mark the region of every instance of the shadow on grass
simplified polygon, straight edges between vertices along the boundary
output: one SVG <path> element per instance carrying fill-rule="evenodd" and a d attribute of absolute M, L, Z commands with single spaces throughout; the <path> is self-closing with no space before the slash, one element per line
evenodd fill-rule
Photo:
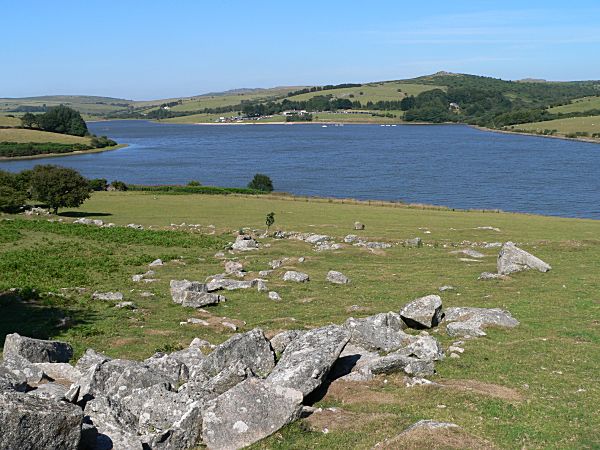
<path fill-rule="evenodd" d="M 103 217 L 112 216 L 112 214 L 110 213 L 93 212 L 77 211 L 64 211 L 66 212 L 61 212 L 57 215 L 64 217 L 78 218 L 85 217 Z"/>
<path fill-rule="evenodd" d="M 7 334 L 18 333 L 24 336 L 41 339 L 50 339 L 59 332 L 77 325 L 89 324 L 93 317 L 91 313 L 61 305 L 54 305 L 46 299 L 41 299 L 30 296 L 23 298 L 15 292 L 0 293 L 0 346 L 2 348 Z"/>

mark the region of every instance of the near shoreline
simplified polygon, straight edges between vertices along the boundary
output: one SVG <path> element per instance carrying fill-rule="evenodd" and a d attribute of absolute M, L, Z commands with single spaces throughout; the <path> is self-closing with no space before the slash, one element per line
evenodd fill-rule
<path fill-rule="evenodd" d="M 79 150 L 71 152 L 63 153 L 53 153 L 33 155 L 12 157 L 0 157 L 0 161 L 27 160 L 60 157 L 85 154 L 98 153 L 115 150 L 121 149 L 129 146 L 129 144 L 120 144 L 113 146 L 93 149 L 87 150 Z"/>

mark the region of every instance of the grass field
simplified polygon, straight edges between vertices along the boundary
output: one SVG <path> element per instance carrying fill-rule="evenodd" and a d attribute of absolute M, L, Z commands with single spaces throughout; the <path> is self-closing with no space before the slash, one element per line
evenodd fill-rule
<path fill-rule="evenodd" d="M 390 376 L 366 383 L 334 384 L 316 406 L 337 407 L 341 412 L 322 424 L 301 419 L 253 448 L 333 449 L 368 448 L 399 433 L 420 418 L 458 423 L 472 438 L 469 448 L 598 448 L 600 422 L 598 372 L 600 357 L 600 277 L 600 221 L 567 219 L 488 212 L 465 212 L 267 197 L 176 195 L 98 192 L 79 209 L 62 210 L 62 218 L 93 217 L 123 225 L 131 222 L 145 225 L 146 231 L 50 223 L 43 219 L 0 221 L 0 291 L 12 287 L 35 289 L 41 293 L 79 286 L 87 290 L 67 297 L 47 296 L 28 302 L 0 300 L 0 340 L 9 332 L 63 339 L 73 344 L 79 356 L 87 346 L 117 357 L 146 358 L 157 349 L 171 350 L 186 345 L 197 336 L 218 344 L 233 333 L 217 323 L 222 316 L 241 325 L 242 332 L 259 326 L 268 332 L 342 322 L 349 316 L 364 316 L 400 308 L 414 297 L 437 292 L 439 286 L 450 284 L 457 290 L 441 293 L 445 307 L 463 305 L 507 308 L 522 324 L 513 330 L 489 330 L 488 336 L 466 342 L 463 356 L 440 362 L 433 380 L 448 387 L 405 387 L 401 377 Z M 172 303 L 168 290 L 169 279 L 204 280 L 207 276 L 222 272 L 222 261 L 214 256 L 242 226 L 263 229 L 265 214 L 275 212 L 275 229 L 325 233 L 339 241 L 347 234 L 359 234 L 368 239 L 395 242 L 418 236 L 426 243 L 422 248 L 393 247 L 376 253 L 349 246 L 337 251 L 316 252 L 306 243 L 290 240 L 260 239 L 271 247 L 227 258 L 239 258 L 253 277 L 274 258 L 306 256 L 302 264 L 293 261 L 267 278 L 269 288 L 280 292 L 282 302 L 272 302 L 261 292 L 227 291 L 228 301 L 201 313 Z M 513 240 L 552 265 L 551 273 L 519 273 L 504 281 L 476 281 L 481 271 L 494 271 L 497 249 L 485 249 L 482 262 L 464 262 L 449 252 L 470 242 L 500 242 Z M 118 310 L 89 299 L 93 291 L 121 291 L 139 306 L 137 311 Z M 155 257 L 168 262 L 155 270 L 159 282 L 141 285 L 131 281 L 131 275 L 144 272 Z M 281 280 L 282 271 L 294 268 L 309 273 L 311 282 L 294 286 Z M 328 285 L 324 277 L 329 269 L 341 270 L 353 280 L 348 286 Z M 192 231 L 148 231 L 148 227 L 167 230 L 171 223 L 201 224 Z M 191 316 L 208 319 L 212 326 L 178 325 Z M 55 328 L 58 318 L 70 316 L 70 328 Z M 355 232 L 351 227 L 356 219 L 366 224 L 366 231 Z M 438 337 L 446 347 L 452 340 L 441 333 Z M 365 308 L 359 312 L 347 312 L 351 304 Z M 483 226 L 499 227 L 500 231 L 476 229 Z M 153 292 L 155 297 L 140 297 L 142 291 Z M 448 448 L 451 443 L 441 443 L 436 448 Z"/>
<path fill-rule="evenodd" d="M 83 144 L 90 144 L 90 137 L 85 137 L 73 136 L 64 134 L 47 132 L 38 130 L 22 129 L 0 129 L 0 142 L 33 143 L 55 143 L 74 144 L 78 143 Z"/>
<path fill-rule="evenodd" d="M 596 96 L 592 97 L 586 97 L 578 99 L 573 100 L 570 104 L 549 108 L 549 112 L 554 113 L 561 113 L 582 112 L 591 110 L 596 109 L 600 109 L 600 96 Z"/>
<path fill-rule="evenodd" d="M 106 97 L 70 95 L 57 95 L 55 96 L 47 96 L 18 98 L 14 99 L 10 98 L 0 98 L 0 111 L 11 111 L 21 106 L 40 107 L 48 107 L 57 106 L 62 104 L 73 108 L 84 114 L 101 114 L 127 110 L 127 105 L 134 103 L 128 100 Z"/>
<path fill-rule="evenodd" d="M 10 117 L 2 115 L 0 115 L 0 126 L 5 127 L 14 127 L 19 126 L 21 125 L 21 121 L 19 118 L 15 117 Z"/>
<path fill-rule="evenodd" d="M 591 135 L 595 133 L 600 133 L 600 116 L 589 116 L 585 117 L 577 117 L 532 123 L 521 124 L 510 127 L 512 129 L 517 129 L 526 131 L 541 132 L 545 130 L 557 130 L 557 133 L 561 135 L 567 135 L 573 133 L 587 133 Z"/>
<path fill-rule="evenodd" d="M 368 102 L 400 100 L 406 96 L 414 95 L 415 96 L 422 92 L 438 88 L 444 90 L 447 88 L 433 85 L 414 84 L 392 81 L 377 83 L 369 83 L 360 87 L 352 88 L 346 88 L 323 91 L 313 92 L 289 97 L 289 100 L 296 101 L 307 100 L 317 95 L 331 95 L 337 98 L 347 98 L 353 100 L 358 100 L 365 105 Z"/>

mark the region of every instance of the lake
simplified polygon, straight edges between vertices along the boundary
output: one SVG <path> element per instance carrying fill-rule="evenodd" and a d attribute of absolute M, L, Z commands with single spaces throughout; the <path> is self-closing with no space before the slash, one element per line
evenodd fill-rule
<path fill-rule="evenodd" d="M 87 177 L 146 184 L 182 184 L 194 179 L 208 185 L 244 187 L 257 171 L 271 176 L 276 190 L 301 195 L 391 200 L 441 205 L 457 208 L 495 209 L 571 217 L 600 218 L 600 145 L 555 139 L 487 132 L 460 125 L 407 125 L 391 126 L 367 125 L 323 126 L 316 124 L 221 126 L 162 124 L 143 121 L 111 121 L 89 123 L 90 131 L 131 145 L 123 149 L 101 153 L 32 160 L 0 162 L 0 169 L 18 171 L 43 163 L 57 164 L 77 169 Z"/>

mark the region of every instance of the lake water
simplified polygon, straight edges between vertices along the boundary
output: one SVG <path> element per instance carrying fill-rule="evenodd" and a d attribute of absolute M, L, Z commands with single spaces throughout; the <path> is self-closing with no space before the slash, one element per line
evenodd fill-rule
<path fill-rule="evenodd" d="M 210 126 L 163 124 L 142 121 L 109 121 L 89 124 L 90 131 L 131 145 L 127 148 L 101 153 L 22 161 L 0 162 L 0 169 L 18 171 L 43 163 L 57 164 L 74 168 L 88 177 L 144 184 L 181 184 L 195 179 L 206 185 L 245 186 L 256 172 L 271 176 L 276 190 L 297 194 L 364 199 L 398 200 L 462 208 L 481 208 L 600 219 L 600 145 L 554 139 L 486 132 L 459 125 L 420 126 L 410 125 L 383 127 L 376 125 L 351 125 L 322 127 L 318 124 L 284 125 Z"/>

